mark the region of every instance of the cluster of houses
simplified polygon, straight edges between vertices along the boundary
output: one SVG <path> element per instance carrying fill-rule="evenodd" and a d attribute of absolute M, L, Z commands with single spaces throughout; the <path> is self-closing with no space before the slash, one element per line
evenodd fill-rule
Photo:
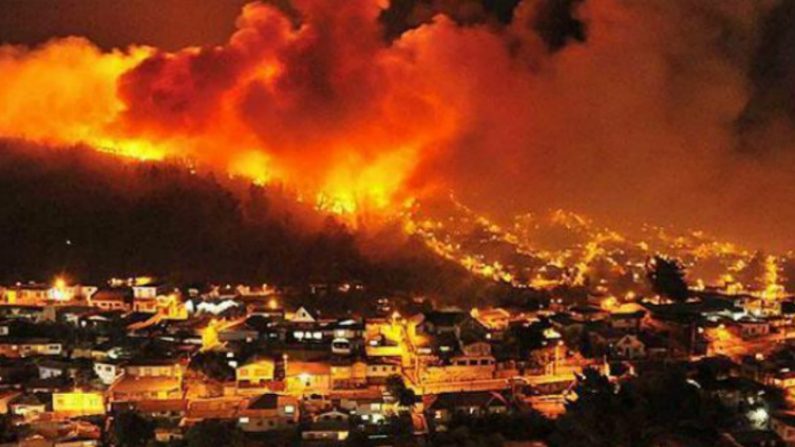
<path fill-rule="evenodd" d="M 577 374 L 585 367 L 598 368 L 616 381 L 662 362 L 685 362 L 695 371 L 705 364 L 717 372 L 699 386 L 754 422 L 756 438 L 795 445 L 795 416 L 785 412 L 764 413 L 767 386 L 795 393 L 795 359 L 786 348 L 786 335 L 792 324 L 785 305 L 775 316 L 751 317 L 736 300 L 705 296 L 687 303 L 636 303 L 608 308 L 599 305 L 603 297 L 557 298 L 540 306 L 471 309 L 435 308 L 426 302 L 414 310 L 382 298 L 369 314 L 327 310 L 321 305 L 329 287 L 342 293 L 363 287 L 359 283 L 311 288 L 314 306 L 284 304 L 298 299 L 287 290 L 266 286 L 246 287 L 178 288 L 144 279 L 113 281 L 104 287 L 73 286 L 57 280 L 53 285 L 17 284 L 2 289 L 0 303 L 0 412 L 10 423 L 15 445 L 101 446 L 108 428 L 120 412 L 132 411 L 155 422 L 155 440 L 165 442 L 182 439 L 191 427 L 206 420 L 224 420 L 250 436 L 274 436 L 288 432 L 307 445 L 340 445 L 356 433 L 381 445 L 394 445 L 392 424 L 398 414 L 410 414 L 408 431 L 418 440 L 449 428 L 457 415 L 476 416 L 525 412 L 534 408 L 552 418 L 562 413 Z M 397 395 L 400 389 L 411 390 L 412 403 Z M 754 352 L 761 345 L 779 349 Z"/>

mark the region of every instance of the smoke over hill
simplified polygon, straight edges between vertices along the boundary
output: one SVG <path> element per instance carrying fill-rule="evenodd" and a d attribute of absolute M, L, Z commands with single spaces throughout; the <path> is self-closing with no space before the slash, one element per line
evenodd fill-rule
<path fill-rule="evenodd" d="M 694 0 L 450 1 L 298 0 L 290 2 L 254 2 L 243 8 L 233 33 L 224 43 L 172 50 L 138 46 L 108 52 L 81 38 L 56 40 L 35 48 L 5 46 L 0 53 L 4 82 L 0 90 L 0 132 L 2 136 L 59 145 L 82 144 L 143 159 L 175 157 L 263 182 L 286 183 L 329 212 L 354 213 L 364 210 L 392 213 L 408 199 L 453 191 L 464 200 L 496 215 L 511 215 L 533 209 L 562 208 L 581 211 L 607 221 L 637 224 L 645 222 L 703 228 L 724 237 L 785 252 L 795 244 L 789 223 L 795 219 L 793 132 L 791 41 L 793 10 L 787 2 L 748 0 L 708 2 Z"/>

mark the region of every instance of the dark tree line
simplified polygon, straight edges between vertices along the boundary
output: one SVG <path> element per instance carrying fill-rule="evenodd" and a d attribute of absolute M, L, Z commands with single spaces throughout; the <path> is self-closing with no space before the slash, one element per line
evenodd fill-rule
<path fill-rule="evenodd" d="M 338 220 L 320 215 L 308 206 L 297 203 L 290 194 L 276 187 L 261 187 L 208 172 L 197 172 L 177 163 L 145 163 L 122 161 L 115 157 L 80 148 L 53 149 L 0 140 L 0 281 L 49 280 L 62 272 L 80 281 L 101 283 L 111 276 L 156 275 L 180 284 L 200 281 L 302 283 L 309 281 L 361 280 L 378 289 L 417 291 L 480 298 L 488 288 L 461 269 L 434 256 L 419 241 L 405 241 L 388 233 L 376 235 L 382 239 L 395 237 L 397 247 L 389 256 L 374 257 L 364 254 L 358 241 L 359 235 Z"/>
<path fill-rule="evenodd" d="M 664 368 L 618 384 L 614 383 L 593 369 L 586 369 L 574 389 L 577 399 L 568 404 L 566 413 L 556 423 L 556 428 L 550 439 L 550 445 L 573 447 L 636 447 L 662 445 L 710 446 L 717 442 L 720 430 L 731 423 L 730 413 L 718 402 L 704 396 L 697 387 L 688 381 L 685 374 L 675 368 Z"/>

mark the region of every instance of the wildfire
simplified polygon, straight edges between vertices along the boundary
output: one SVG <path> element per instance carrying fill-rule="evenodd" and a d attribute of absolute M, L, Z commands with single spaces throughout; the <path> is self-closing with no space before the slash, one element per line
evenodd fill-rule
<path fill-rule="evenodd" d="M 439 142 L 453 135 L 458 121 L 455 105 L 444 99 L 435 84 L 436 73 L 419 73 L 423 66 L 414 59 L 436 57 L 421 51 L 428 38 L 416 32 L 407 41 L 388 45 L 382 41 L 378 21 L 379 5 L 369 0 L 353 0 L 340 9 L 334 2 L 304 2 L 301 6 L 304 19 L 299 28 L 278 8 L 260 3 L 246 5 L 237 22 L 237 29 L 226 44 L 215 47 L 189 48 L 169 53 L 145 46 L 104 52 L 82 38 L 56 40 L 35 49 L 8 46 L 0 47 L 0 67 L 4 82 L 0 89 L 0 138 L 17 138 L 56 146 L 87 145 L 95 149 L 141 160 L 177 159 L 223 171 L 261 183 L 278 182 L 299 190 L 304 197 L 313 197 L 319 210 L 342 215 L 391 209 L 407 196 L 407 184 L 420 162 L 434 152 Z"/>
<path fill-rule="evenodd" d="M 600 108 L 601 98 L 576 96 L 575 91 L 602 92 L 580 83 L 610 72 L 608 87 L 618 77 L 597 61 L 620 61 L 628 48 L 612 42 L 652 42 L 611 33 L 647 29 L 634 19 L 629 27 L 615 26 L 616 14 L 607 13 L 615 2 L 591 6 L 589 32 L 594 44 L 550 56 L 544 48 L 535 55 L 540 37 L 516 24 L 529 22 L 536 9 L 521 1 L 515 23 L 499 30 L 489 26 L 460 26 L 443 15 L 386 43 L 380 19 L 385 2 L 374 0 L 296 1 L 294 14 L 288 14 L 266 2 L 252 2 L 241 11 L 234 34 L 222 45 L 186 48 L 171 52 L 143 46 L 105 52 L 81 37 L 55 40 L 37 48 L 0 46 L 0 105 L 0 138 L 16 138 L 58 146 L 81 145 L 141 160 L 173 159 L 252 180 L 257 184 L 284 183 L 322 211 L 343 216 L 400 211 L 402 202 L 449 187 L 448 165 L 475 165 L 487 174 L 517 172 L 532 178 L 536 167 L 580 179 L 579 163 L 562 163 L 551 151 L 534 152 L 533 147 L 552 147 L 549 142 L 569 141 L 569 117 L 566 113 L 580 108 L 587 116 L 606 111 L 606 122 L 624 123 L 637 118 L 646 123 L 659 122 L 657 114 L 633 116 L 640 109 L 658 110 L 658 104 L 647 104 L 648 91 L 668 91 L 655 83 L 603 92 L 607 97 L 642 92 L 638 99 L 619 97 L 621 104 L 637 104 L 632 116 L 614 115 L 621 107 Z M 623 235 L 596 226 L 590 218 L 567 210 L 554 210 L 547 222 L 578 236 L 565 248 L 540 246 L 533 233 L 538 225 L 531 214 L 500 224 L 456 202 L 465 224 L 478 229 L 493 250 L 477 250 L 451 231 L 444 219 L 409 216 L 405 230 L 423 240 L 433 251 L 482 277 L 520 287 L 552 288 L 558 285 L 586 286 L 598 266 L 617 274 L 638 274 L 625 259 L 638 250 L 648 254 L 661 249 L 682 252 L 690 262 L 715 258 L 728 262 L 749 257 L 739 246 L 710 240 L 701 232 L 674 235 L 651 226 L 643 241 L 629 247 Z M 595 109 L 559 106 L 550 98 L 563 98 Z M 589 131 L 587 146 L 622 146 L 618 137 L 592 144 Z M 767 295 L 780 294 L 778 277 L 768 281 Z M 494 253 L 510 250 L 510 258 L 532 259 L 528 266 Z M 670 79 L 667 72 L 633 81 Z M 549 119 L 533 119 L 539 110 L 548 110 Z M 600 165 L 586 156 L 589 174 Z M 617 164 L 611 155 L 605 162 L 633 167 L 631 160 Z M 582 153 L 575 144 L 560 154 Z M 702 288 L 713 285 L 719 278 L 705 278 Z M 664 149 L 666 144 L 633 144 Z M 653 37 L 668 40 L 682 33 Z M 552 70 L 537 77 L 546 65 Z M 519 151 L 527 149 L 529 163 Z"/>
<path fill-rule="evenodd" d="M 152 54 L 152 49 L 141 47 L 107 53 L 103 53 L 86 40 L 77 38 L 67 38 L 31 51 L 17 47 L 0 47 L 0 69 L 3 73 L 3 86 L 0 90 L 0 134 L 4 137 L 19 138 L 41 143 L 63 145 L 86 144 L 98 149 L 140 159 L 161 159 L 165 154 L 150 141 L 125 137 L 114 132 L 113 124 L 126 105 L 117 95 L 116 84 L 121 76 Z"/>

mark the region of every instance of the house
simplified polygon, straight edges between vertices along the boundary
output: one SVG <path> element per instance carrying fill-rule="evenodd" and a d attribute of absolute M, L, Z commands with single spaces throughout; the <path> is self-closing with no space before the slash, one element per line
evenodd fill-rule
<path fill-rule="evenodd" d="M 34 356 L 58 356 L 63 354 L 63 345 L 59 342 L 48 339 L 40 338 L 28 338 L 24 339 L 8 338 L 0 339 L 0 356 L 12 358 L 22 358 Z"/>
<path fill-rule="evenodd" d="M 105 288 L 100 289 L 89 298 L 88 302 L 90 306 L 98 308 L 104 311 L 117 310 L 128 312 L 132 309 L 133 303 L 133 292 L 131 288 L 121 287 Z"/>
<path fill-rule="evenodd" d="M 93 366 L 94 372 L 104 385 L 110 385 L 116 381 L 124 372 L 125 361 L 114 360 L 110 359 L 103 360 L 99 360 L 95 361 Z"/>
<path fill-rule="evenodd" d="M 607 321 L 610 326 L 615 329 L 632 332 L 636 332 L 640 330 L 641 324 L 644 317 L 646 316 L 647 312 L 643 310 L 638 310 L 631 312 L 620 312 L 612 313 L 608 316 Z"/>
<path fill-rule="evenodd" d="M 461 381 L 484 380 L 493 379 L 496 368 L 496 363 L 495 358 L 489 355 L 467 356 L 469 355 L 458 355 L 449 359 L 449 361 L 434 365 L 427 365 L 420 370 L 420 381 L 424 383 L 433 383 L 453 381 Z"/>
<path fill-rule="evenodd" d="M 244 432 L 262 432 L 287 428 L 291 428 L 297 425 L 299 418 L 299 400 L 293 396 L 268 393 L 249 400 L 244 408 L 239 411 L 238 425 Z"/>
<path fill-rule="evenodd" d="M 78 368 L 68 362 L 48 359 L 45 359 L 36 363 L 39 373 L 39 378 L 44 379 L 59 377 L 74 377 L 74 374 Z"/>
<path fill-rule="evenodd" d="M 132 285 L 133 294 L 135 299 L 155 299 L 159 295 L 163 294 L 168 293 L 169 289 L 162 284 L 153 282 L 152 282 L 151 283 L 141 284 L 136 284 Z"/>
<path fill-rule="evenodd" d="M 364 343 L 365 324 L 359 320 L 348 319 L 337 322 L 330 325 L 330 329 L 332 333 L 331 350 L 334 355 L 351 355 L 360 351 Z"/>
<path fill-rule="evenodd" d="M 62 305 L 49 305 L 44 308 L 43 319 L 45 321 L 59 322 L 68 324 L 73 326 L 78 327 L 81 319 L 86 316 L 95 312 L 96 308 L 86 305 Z"/>
<path fill-rule="evenodd" d="M 738 320 L 729 322 L 728 326 L 729 330 L 736 334 L 738 336 L 745 340 L 763 337 L 770 334 L 770 324 L 767 320 L 762 320 L 749 317 L 743 317 Z"/>
<path fill-rule="evenodd" d="M 156 442 L 168 445 L 179 444 L 184 439 L 183 427 L 170 425 L 156 427 L 154 433 Z"/>
<path fill-rule="evenodd" d="M 608 317 L 608 313 L 598 307 L 589 305 L 577 305 L 569 308 L 569 313 L 574 321 L 587 322 L 594 322 L 603 320 Z"/>
<path fill-rule="evenodd" d="M 466 313 L 461 311 L 432 311 L 416 315 L 410 319 L 410 332 L 416 335 L 430 335 L 453 334 L 457 336 L 466 328 L 470 328 L 476 326 L 485 329 L 479 322 Z"/>
<path fill-rule="evenodd" d="M 130 375 L 124 375 L 111 386 L 108 391 L 109 399 L 113 402 L 138 401 L 149 400 L 162 400 L 181 399 L 183 396 L 182 388 L 180 379 L 173 377 L 156 376 L 138 377 Z"/>
<path fill-rule="evenodd" d="M 274 380 L 275 362 L 271 359 L 256 359 L 236 368 L 236 381 L 238 386 L 259 386 Z"/>
<path fill-rule="evenodd" d="M 124 367 L 125 374 L 135 378 L 158 377 L 167 377 L 181 380 L 184 374 L 185 367 L 181 361 L 170 359 L 135 359 L 128 362 Z"/>
<path fill-rule="evenodd" d="M 305 324 L 312 324 L 320 322 L 319 312 L 315 311 L 311 311 L 305 307 L 301 306 L 290 318 L 289 316 L 288 321 L 292 323 Z"/>
<path fill-rule="evenodd" d="M 360 420 L 366 423 L 372 423 L 376 424 L 382 422 L 387 415 L 387 406 L 384 401 L 381 392 L 376 395 L 358 395 L 342 398 L 339 404 L 339 409 L 347 412 L 352 415 L 356 415 Z"/>
<path fill-rule="evenodd" d="M 185 415 L 188 401 L 184 399 L 163 399 L 159 400 L 144 400 L 131 403 L 132 407 L 139 413 L 150 418 L 162 420 L 173 420 L 180 421 Z"/>
<path fill-rule="evenodd" d="M 368 384 L 384 384 L 388 378 L 394 375 L 400 375 L 402 372 L 402 368 L 399 362 L 373 361 L 368 361 L 365 371 L 366 380 Z"/>
<path fill-rule="evenodd" d="M 25 305 L 4 305 L 0 307 L 0 318 L 4 319 L 26 321 L 35 322 L 44 320 L 45 306 Z"/>
<path fill-rule="evenodd" d="M 247 320 L 243 321 L 240 321 L 234 324 L 228 325 L 220 330 L 218 333 L 218 340 L 223 343 L 224 342 L 241 341 L 250 343 L 259 338 L 260 334 L 257 330 L 249 325 Z"/>
<path fill-rule="evenodd" d="M 187 320 L 189 315 L 188 308 L 182 298 L 182 295 L 178 293 L 172 293 L 172 294 L 158 298 L 159 313 L 164 319 L 171 320 L 180 320 L 182 321 Z"/>
<path fill-rule="evenodd" d="M 12 416 L 18 417 L 26 421 L 37 419 L 41 415 L 45 413 L 46 409 L 46 404 L 34 394 L 29 392 L 18 396 L 9 402 L 8 407 Z"/>
<path fill-rule="evenodd" d="M 348 319 L 333 323 L 331 327 L 334 339 L 344 339 L 350 341 L 359 341 L 363 339 L 365 331 L 365 324 L 359 320 Z"/>
<path fill-rule="evenodd" d="M 375 335 L 369 336 L 365 345 L 365 353 L 368 358 L 389 357 L 401 358 L 407 353 L 403 345 L 395 339 L 380 333 Z"/>
<path fill-rule="evenodd" d="M 308 394 L 312 393 L 325 394 L 331 389 L 331 368 L 328 363 L 320 361 L 313 362 L 309 361 L 287 360 L 285 366 L 285 383 L 287 391 L 292 394 Z"/>
<path fill-rule="evenodd" d="M 491 356 L 492 352 L 492 348 L 490 344 L 482 341 L 477 341 L 469 343 L 464 343 L 462 340 L 460 348 L 463 354 L 467 356 Z"/>
<path fill-rule="evenodd" d="M 445 427 L 456 414 L 463 414 L 477 416 L 484 416 L 490 414 L 503 414 L 509 412 L 509 404 L 506 398 L 501 394 L 497 392 L 487 391 L 475 391 L 471 392 L 442 393 L 435 396 L 430 396 L 428 405 L 426 403 L 426 412 L 438 429 L 445 429 Z"/>
<path fill-rule="evenodd" d="M 188 401 L 187 412 L 183 423 L 188 420 L 193 421 L 197 421 L 205 419 L 232 419 L 237 417 L 242 402 L 240 398 L 236 396 L 230 397 L 223 397 L 208 399 L 192 400 Z"/>
<path fill-rule="evenodd" d="M 368 365 L 364 362 L 360 361 L 349 361 L 336 362 L 331 364 L 331 371 L 332 387 L 335 389 L 349 389 L 361 387 L 367 383 L 367 369 Z"/>
<path fill-rule="evenodd" d="M 151 313 L 156 313 L 161 309 L 167 308 L 179 291 L 161 284 L 153 283 L 144 285 L 135 285 L 132 287 L 133 291 L 133 309 L 136 312 Z"/>
<path fill-rule="evenodd" d="M 5 290 L 4 298 L 6 303 L 10 305 L 19 305 L 23 306 L 32 305 L 39 305 L 47 301 L 50 289 L 50 285 L 41 283 L 18 283 L 18 284 Z"/>
<path fill-rule="evenodd" d="M 504 309 L 500 308 L 494 308 L 492 309 L 474 309 L 472 312 L 472 316 L 477 319 L 480 323 L 491 331 L 501 332 L 507 330 L 512 315 Z"/>
<path fill-rule="evenodd" d="M 631 334 L 626 334 L 614 343 L 611 348 L 611 355 L 616 358 L 631 360 L 641 359 L 646 357 L 646 345 L 641 341 L 637 335 Z"/>
<path fill-rule="evenodd" d="M 99 392 L 94 392 L 72 391 L 74 392 L 53 393 L 52 398 L 52 405 L 53 411 L 57 416 L 73 417 L 99 415 L 105 415 L 104 395 Z"/>
<path fill-rule="evenodd" d="M 302 440 L 306 442 L 339 442 L 344 441 L 348 438 L 350 431 L 349 415 L 336 410 L 333 410 L 316 416 L 306 429 L 302 431 Z"/>

